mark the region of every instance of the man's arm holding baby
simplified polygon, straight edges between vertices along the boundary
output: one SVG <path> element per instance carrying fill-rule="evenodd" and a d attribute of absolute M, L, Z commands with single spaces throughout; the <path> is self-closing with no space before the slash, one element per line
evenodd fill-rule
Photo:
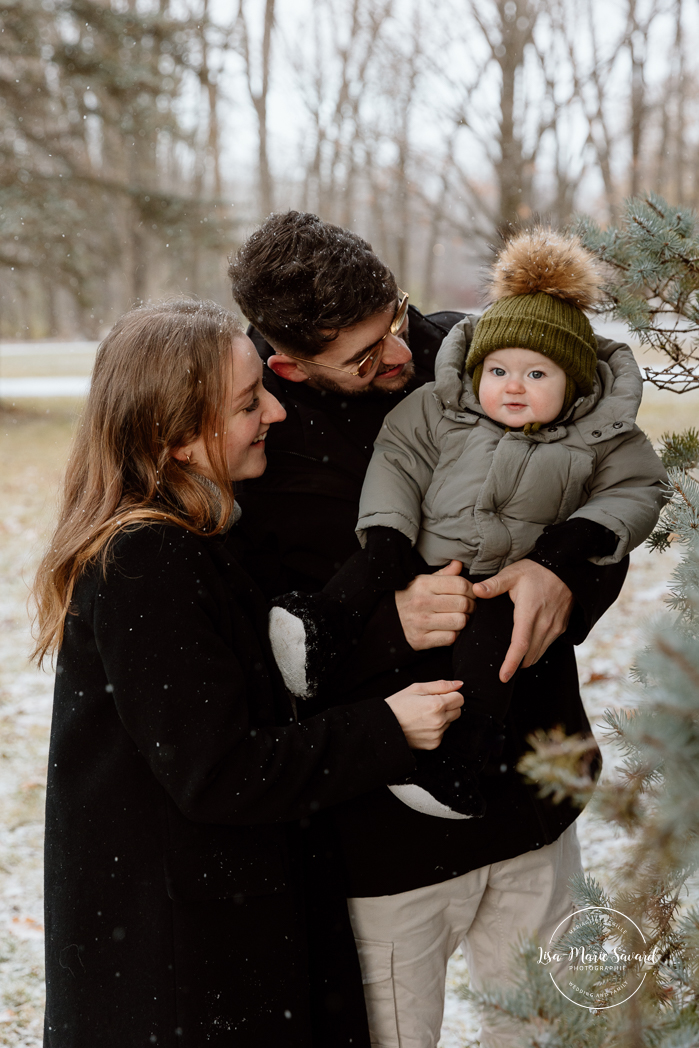
<path fill-rule="evenodd" d="M 502 681 L 508 681 L 519 665 L 530 666 L 540 659 L 552 643 L 568 629 L 572 640 L 580 644 L 594 624 L 617 599 L 629 567 L 614 521 L 628 518 L 630 506 L 642 525 L 657 518 L 658 507 L 653 466 L 644 457 L 643 468 L 629 471 L 627 460 L 615 476 L 608 463 L 598 471 L 597 486 L 581 513 L 585 520 L 571 520 L 547 529 L 528 558 L 506 567 L 486 582 L 473 586 L 460 575 L 462 565 L 455 560 L 435 574 L 418 574 L 409 585 L 396 587 L 395 604 L 406 642 L 416 652 L 452 644 L 475 608 L 473 598 L 487 599 L 508 592 L 514 604 L 514 625 L 511 645 L 500 672 Z M 360 507 L 360 528 L 380 527 L 398 529 L 414 543 L 419 526 L 419 507 L 439 455 L 431 435 L 437 422 L 435 402 L 428 387 L 424 387 L 387 416 L 375 448 L 382 450 L 379 462 L 376 455 L 370 465 Z M 600 355 L 606 359 L 618 349 L 628 353 L 628 347 L 600 339 Z M 409 410 L 419 401 L 423 416 L 417 429 Z M 390 511 L 385 511 L 387 490 L 393 495 Z M 589 558 L 608 558 L 605 566 L 590 562 Z M 382 506 L 382 512 L 364 512 L 367 507 Z M 640 533 L 630 545 L 635 545 L 646 536 Z M 607 562 L 615 553 L 619 563 Z"/>
<path fill-rule="evenodd" d="M 416 576 L 405 589 L 395 591 L 395 602 L 406 641 L 416 651 L 424 650 L 453 644 L 458 633 L 464 628 L 475 609 L 473 585 L 461 576 L 462 563 L 453 559 L 449 564 L 433 574 Z"/>
<path fill-rule="evenodd" d="M 486 582 L 472 585 L 457 573 L 462 569 L 459 563 L 454 561 L 438 575 L 418 575 L 406 589 L 395 593 L 396 606 L 407 642 L 416 651 L 452 644 L 474 610 L 473 597 L 485 599 L 508 592 L 514 604 L 514 625 L 511 645 L 499 674 L 503 681 L 509 680 L 520 664 L 527 668 L 538 661 L 554 641 L 565 632 L 571 622 L 575 624 L 574 641 L 581 642 L 594 624 L 618 597 L 628 569 L 628 557 L 617 564 L 598 567 L 576 557 L 549 567 L 529 558 L 508 566 Z"/>
<path fill-rule="evenodd" d="M 509 566 L 490 579 L 471 588 L 464 578 L 452 577 L 450 593 L 436 593 L 429 582 L 436 576 L 418 576 L 412 585 L 396 595 L 396 602 L 409 644 L 417 650 L 452 643 L 460 626 L 458 616 L 467 621 L 459 602 L 470 595 L 483 600 L 508 592 L 515 606 L 512 642 L 499 676 L 508 681 L 520 664 L 527 668 L 540 659 L 552 642 L 566 630 L 574 644 L 580 643 L 618 597 L 628 570 L 627 550 L 639 545 L 653 529 L 664 498 L 665 471 L 648 440 L 635 428 L 608 444 L 609 453 L 602 454 L 587 503 L 566 522 L 546 528 L 529 557 Z M 617 351 L 630 353 L 626 345 L 599 338 L 599 356 L 607 360 Z M 453 615 L 452 626 L 447 625 L 446 615 Z"/>
<path fill-rule="evenodd" d="M 581 643 L 595 623 L 617 599 L 628 569 L 627 551 L 641 544 L 655 526 L 665 495 L 665 469 L 647 439 L 635 427 L 612 444 L 597 468 L 588 501 L 565 522 L 545 528 L 529 557 L 507 567 L 492 578 L 471 588 L 469 593 L 482 600 L 508 592 L 515 606 L 512 641 L 499 675 L 505 683 L 519 666 L 529 667 L 541 657 L 553 641 L 567 630 L 573 643 Z M 426 607 L 419 615 L 420 605 L 408 589 L 395 597 L 410 646 L 420 650 L 453 640 L 444 635 L 444 612 L 458 613 L 456 597 L 466 595 L 465 579 L 452 579 L 454 589 L 450 598 L 432 596 L 424 578 L 415 580 L 422 588 L 422 605 L 434 604 L 433 612 Z"/>
<path fill-rule="evenodd" d="M 420 651 L 451 645 L 475 609 L 475 597 L 483 598 L 509 592 L 515 606 L 515 629 L 505 665 L 509 679 L 523 658 L 528 666 L 542 656 L 551 643 L 565 631 L 576 599 L 565 577 L 560 577 L 556 566 L 525 560 L 504 569 L 477 590 L 461 575 L 462 563 L 454 560 L 434 574 L 419 574 L 408 584 L 395 590 L 395 603 L 383 601 L 378 610 L 383 620 L 380 631 L 386 639 L 388 650 L 395 654 L 402 640 L 396 640 L 396 633 L 401 631 L 410 649 Z M 369 467 L 360 504 L 359 537 L 366 542 L 367 529 L 398 529 L 413 543 L 419 530 L 420 505 L 432 477 L 438 456 L 436 444 L 430 435 L 439 415 L 430 387 L 423 387 L 391 412 L 385 421 L 375 446 L 380 455 L 375 454 Z M 418 404 L 423 414 L 420 441 L 415 440 L 415 425 L 403 425 L 403 417 L 410 414 L 408 401 Z M 612 566 L 599 572 L 622 577 L 618 586 L 611 584 L 609 602 L 595 615 L 584 614 L 584 619 L 594 621 L 615 600 L 625 573 Z M 381 512 L 364 513 L 364 507 L 381 505 Z"/>
<path fill-rule="evenodd" d="M 515 622 L 512 644 L 503 669 L 508 680 L 524 658 L 524 666 L 531 665 L 541 657 L 553 641 L 565 631 L 575 602 L 571 589 L 552 570 L 531 560 L 523 560 L 507 567 L 485 583 L 473 585 L 460 575 L 462 565 L 457 561 L 453 561 L 434 575 L 419 575 L 403 590 L 395 592 L 395 602 L 407 642 L 416 651 L 449 645 L 453 643 L 475 609 L 474 597 L 486 598 L 509 592 L 515 606 Z M 614 572 L 619 566 L 615 565 L 610 568 L 599 569 L 599 573 Z"/>
<path fill-rule="evenodd" d="M 515 620 L 511 646 L 499 675 L 504 682 L 513 674 L 522 659 L 525 667 L 537 662 L 550 643 L 540 643 L 540 638 L 560 628 L 560 618 L 555 609 L 537 606 L 535 593 L 527 592 L 537 575 L 527 566 L 524 579 L 517 577 L 513 586 L 507 573 L 531 562 L 545 581 L 552 572 L 572 596 L 569 618 L 564 627 L 573 643 L 581 643 L 595 623 L 618 597 L 628 569 L 628 552 L 641 544 L 653 530 L 664 502 L 667 498 L 665 469 L 649 441 L 635 425 L 625 432 L 601 445 L 597 466 L 589 488 L 587 501 L 565 521 L 546 528 L 527 559 L 506 569 L 493 579 L 474 587 L 476 597 L 494 596 L 508 589 L 515 605 Z M 532 598 L 535 602 L 536 620 L 529 634 L 530 615 L 522 612 Z"/>

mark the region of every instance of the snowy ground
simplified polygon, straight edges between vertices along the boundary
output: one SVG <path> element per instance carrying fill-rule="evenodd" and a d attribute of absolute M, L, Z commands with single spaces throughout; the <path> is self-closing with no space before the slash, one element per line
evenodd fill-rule
<path fill-rule="evenodd" d="M 603 750 L 606 775 L 612 769 L 617 758 L 606 744 L 597 726 L 605 709 L 632 705 L 635 700 L 633 687 L 629 683 L 628 672 L 635 652 L 643 645 L 643 625 L 662 609 L 662 598 L 667 592 L 667 580 L 678 559 L 673 550 L 661 556 L 639 549 L 632 555 L 629 573 L 620 598 L 577 651 L 583 699 L 590 721 Z M 445 1016 L 439 1048 L 465 1048 L 476 1041 L 478 1023 L 473 1012 L 458 996 L 458 987 L 467 980 L 467 971 L 460 950 L 450 961 Z M 608 884 L 623 842 L 615 836 L 612 828 L 590 813 L 584 811 L 577 823 L 585 869 L 604 885 Z"/>
<path fill-rule="evenodd" d="M 0 951 L 0 1046 L 36 1048 L 41 1044 L 42 1006 L 42 915 L 41 882 L 42 816 L 52 685 L 51 675 L 30 668 L 27 657 L 30 642 L 26 606 L 28 584 L 54 510 L 55 495 L 73 424 L 68 406 L 56 403 L 0 413 L 0 623 Z M 668 577 L 676 561 L 673 554 L 651 556 L 642 550 L 636 553 L 623 595 L 581 650 L 580 661 L 585 701 L 593 725 L 607 706 L 630 704 L 626 681 L 633 654 L 640 644 L 642 623 L 661 609 Z M 452 959 L 441 1048 L 461 1048 L 474 1042 L 477 1026 L 467 1006 L 457 998 L 456 989 L 467 976 L 459 954 Z M 606 826 L 584 814 L 579 823 L 587 868 L 606 882 L 618 847 Z M 664 429 L 693 425 L 697 405 L 688 399 L 664 401 L 650 396 L 645 425 L 655 438 Z"/>
<path fill-rule="evenodd" d="M 0 524 L 0 1004 L 0 1045 L 35 1046 L 41 1043 L 43 983 L 43 950 L 41 857 L 43 837 L 43 807 L 47 741 L 50 721 L 52 676 L 31 668 L 27 658 L 30 640 L 26 607 L 29 580 L 52 512 L 58 477 L 64 462 L 71 421 L 66 415 L 44 417 L 16 412 L 0 414 L 2 438 L 0 485 L 0 502 L 3 508 Z"/>

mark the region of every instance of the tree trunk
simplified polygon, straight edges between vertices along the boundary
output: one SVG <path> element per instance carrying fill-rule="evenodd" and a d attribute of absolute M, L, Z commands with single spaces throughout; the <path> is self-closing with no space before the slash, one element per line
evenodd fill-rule
<path fill-rule="evenodd" d="M 430 216 L 429 229 L 425 246 L 422 283 L 422 306 L 424 311 L 430 311 L 433 305 L 434 289 L 434 277 L 436 261 L 435 247 L 437 246 L 450 190 L 450 175 L 453 165 L 454 146 L 458 130 L 458 125 L 454 125 L 445 144 L 444 157 L 440 173 L 440 191 L 430 210 Z"/>
<path fill-rule="evenodd" d="M 685 145 L 686 129 L 686 102 L 687 90 L 685 80 L 685 72 L 683 28 L 683 0 L 676 0 L 676 30 L 674 52 L 677 63 L 676 86 L 676 150 L 674 170 L 674 201 L 679 205 L 684 204 L 685 184 L 685 163 L 686 149 Z"/>
<path fill-rule="evenodd" d="M 531 211 L 532 203 L 529 198 L 528 185 L 532 180 L 526 168 L 522 139 L 516 124 L 518 95 L 520 91 L 525 48 L 532 40 L 537 13 L 531 0 L 516 0 L 515 4 L 506 0 L 497 0 L 499 44 L 488 38 L 501 73 L 498 139 L 501 154 L 495 165 L 496 178 L 499 191 L 499 226 L 504 229 Z"/>
<path fill-rule="evenodd" d="M 262 83 L 261 90 L 255 100 L 255 108 L 257 113 L 259 133 L 258 144 L 259 194 L 261 213 L 264 218 L 271 213 L 274 207 L 273 182 L 269 164 L 268 145 L 267 108 L 270 74 L 272 35 L 275 22 L 275 0 L 265 0 L 264 27 L 262 49 Z"/>

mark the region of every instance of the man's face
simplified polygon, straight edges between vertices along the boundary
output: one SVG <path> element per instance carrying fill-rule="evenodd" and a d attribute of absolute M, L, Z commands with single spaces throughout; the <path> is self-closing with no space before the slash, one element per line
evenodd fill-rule
<path fill-rule="evenodd" d="M 408 318 L 407 314 L 396 336 L 389 333 L 397 305 L 393 303 L 383 311 L 349 328 L 342 329 L 326 350 L 314 357 L 301 361 L 297 358 L 295 362 L 306 375 L 308 384 L 313 387 L 351 395 L 378 392 L 394 392 L 402 390 L 414 373 L 412 355 L 408 346 Z M 383 339 L 383 352 L 377 365 L 364 378 L 348 373 L 356 370 L 358 363 Z M 334 368 L 320 366 L 319 361 Z"/>

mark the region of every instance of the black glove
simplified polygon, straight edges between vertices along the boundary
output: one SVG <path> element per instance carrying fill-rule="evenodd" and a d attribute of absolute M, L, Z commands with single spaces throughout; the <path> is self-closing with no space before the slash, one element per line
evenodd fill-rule
<path fill-rule="evenodd" d="M 429 570 L 420 555 L 412 549 L 409 539 L 399 531 L 385 527 L 373 527 L 367 530 L 365 547 L 353 555 L 325 586 L 323 592 L 340 601 L 366 621 L 383 595 L 387 592 L 404 589 L 418 573 Z"/>
<path fill-rule="evenodd" d="M 342 660 L 349 656 L 360 635 L 364 624 L 383 595 L 388 591 L 405 588 L 418 571 L 426 567 L 419 555 L 413 553 L 408 538 L 392 528 L 376 527 L 368 530 L 366 547 L 354 554 L 319 593 L 292 592 L 273 599 L 269 617 L 269 636 L 274 656 L 289 691 L 298 698 L 312 698 Z"/>

